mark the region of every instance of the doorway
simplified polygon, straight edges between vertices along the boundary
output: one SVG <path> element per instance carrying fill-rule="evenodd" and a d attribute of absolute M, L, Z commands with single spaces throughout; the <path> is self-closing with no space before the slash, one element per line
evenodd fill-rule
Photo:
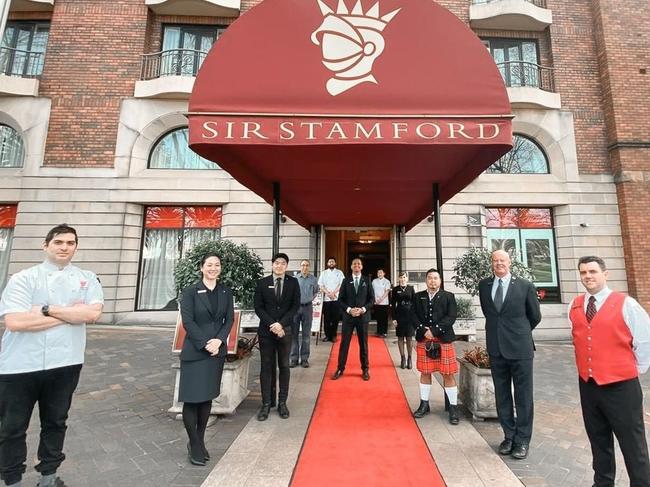
<path fill-rule="evenodd" d="M 392 267 L 391 242 L 392 228 L 345 228 L 325 229 L 325 259 L 332 256 L 336 259 L 338 268 L 348 276 L 352 260 L 356 258 L 361 258 L 363 262 L 363 274 L 369 276 L 371 280 L 377 277 L 377 269 L 383 269 L 387 277 L 392 276 Z"/>

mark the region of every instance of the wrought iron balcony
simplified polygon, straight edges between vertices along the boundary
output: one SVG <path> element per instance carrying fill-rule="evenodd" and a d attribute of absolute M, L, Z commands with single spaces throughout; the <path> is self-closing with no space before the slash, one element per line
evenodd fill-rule
<path fill-rule="evenodd" d="M 8 47 L 0 47 L 0 73 L 9 76 L 28 78 L 39 78 L 42 73 L 45 53 L 21 50 Z"/>
<path fill-rule="evenodd" d="M 474 28 L 508 30 L 526 30 L 541 31 L 552 24 L 552 11 L 548 9 L 546 0 L 472 0 L 469 10 L 470 25 Z"/>
<path fill-rule="evenodd" d="M 555 92 L 553 68 L 540 66 L 534 63 L 519 61 L 510 61 L 497 64 L 507 87 L 531 87 L 550 92 Z"/>
<path fill-rule="evenodd" d="M 536 6 L 542 8 L 547 8 L 546 5 L 546 0 L 521 0 L 523 1 L 534 4 Z M 480 4 L 484 4 L 503 1 L 504 0 L 472 0 L 472 4 L 476 5 Z"/>
<path fill-rule="evenodd" d="M 207 52 L 189 49 L 173 49 L 150 54 L 142 54 L 141 80 L 149 80 L 159 78 L 165 76 L 176 76 L 195 77 L 201 65 L 207 56 Z"/>

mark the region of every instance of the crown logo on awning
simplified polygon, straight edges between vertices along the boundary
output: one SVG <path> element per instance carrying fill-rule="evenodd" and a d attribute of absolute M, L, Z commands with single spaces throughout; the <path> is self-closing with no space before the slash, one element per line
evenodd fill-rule
<path fill-rule="evenodd" d="M 364 13 L 361 4 L 361 0 L 357 0 L 353 9 L 349 12 L 344 0 L 339 0 L 336 13 L 321 0 L 316 0 L 324 18 L 323 23 L 311 34 L 311 39 L 314 44 L 322 46 L 323 64 L 335 75 L 326 82 L 327 91 L 334 97 L 364 82 L 378 83 L 372 73 L 373 63 L 381 55 L 385 48 L 385 41 L 382 33 L 388 24 L 399 12 L 399 8 L 380 17 L 379 1 Z"/>

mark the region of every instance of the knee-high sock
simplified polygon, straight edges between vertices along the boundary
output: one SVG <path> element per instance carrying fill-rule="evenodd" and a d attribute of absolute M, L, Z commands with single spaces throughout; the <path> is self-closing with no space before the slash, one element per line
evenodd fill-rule
<path fill-rule="evenodd" d="M 432 386 L 431 384 L 425 384 L 421 383 L 419 384 L 420 392 L 420 399 L 423 401 L 428 401 L 430 396 L 430 393 Z"/>
<path fill-rule="evenodd" d="M 450 405 L 457 405 L 457 402 L 458 390 L 456 386 L 452 387 L 445 387 L 445 391 L 449 400 Z"/>

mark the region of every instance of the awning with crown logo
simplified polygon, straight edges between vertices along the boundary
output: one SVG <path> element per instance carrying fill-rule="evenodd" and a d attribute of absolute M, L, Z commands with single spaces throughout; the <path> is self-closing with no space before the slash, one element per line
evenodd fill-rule
<path fill-rule="evenodd" d="M 283 213 L 305 227 L 316 224 L 351 226 L 415 225 L 432 212 L 432 185 L 439 182 L 441 202 L 446 202 L 512 147 L 511 110 L 503 80 L 489 53 L 473 32 L 452 13 L 430 0 L 265 0 L 232 24 L 213 47 L 198 74 L 189 104 L 190 147 L 203 157 L 216 162 L 242 184 L 272 203 L 274 182 L 280 183 Z"/>

